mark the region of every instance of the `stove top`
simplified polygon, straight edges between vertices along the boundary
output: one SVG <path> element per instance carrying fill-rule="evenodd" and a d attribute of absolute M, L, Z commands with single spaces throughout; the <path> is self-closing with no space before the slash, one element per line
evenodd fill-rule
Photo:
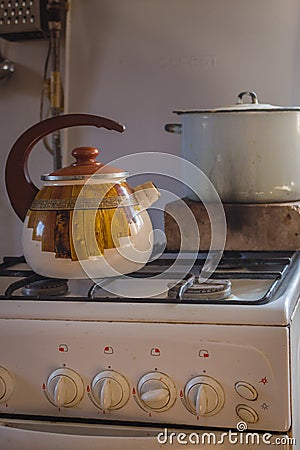
<path fill-rule="evenodd" d="M 199 253 L 196 258 L 189 274 L 184 272 L 191 262 L 188 254 L 182 256 L 178 266 L 177 256 L 173 254 L 164 254 L 154 261 L 147 264 L 143 269 L 128 276 L 98 280 L 96 284 L 89 280 L 65 280 L 45 278 L 36 274 L 27 266 L 23 257 L 5 257 L 0 267 L 0 300 L 36 300 L 45 301 L 50 300 L 61 301 L 128 302 L 200 304 L 264 304 L 269 302 L 291 266 L 296 254 L 292 252 L 242 253 L 230 252 L 224 254 L 216 270 L 211 276 L 209 280 L 199 281 L 199 275 L 207 257 L 207 253 Z M 173 266 L 177 262 L 176 272 L 169 271 Z"/>
<path fill-rule="evenodd" d="M 58 280 L 46 279 L 34 273 L 21 257 L 6 257 L 0 265 L 0 318 L 16 319 L 21 318 L 49 320 L 85 320 L 133 322 L 199 323 L 285 325 L 290 322 L 300 291 L 300 254 L 296 252 L 225 252 L 217 268 L 208 281 L 211 286 L 199 295 L 190 295 L 190 291 L 198 290 L 199 274 L 206 260 L 207 253 L 198 253 L 191 270 L 186 271 L 190 261 L 188 253 L 181 255 L 181 261 L 176 266 L 176 272 L 168 271 L 177 259 L 177 254 L 165 253 L 139 271 L 126 276 L 100 280 L 96 284 L 91 280 Z M 35 284 L 45 281 L 52 284 L 50 293 Z M 185 284 L 183 295 L 178 294 L 177 288 Z M 213 291 L 220 289 L 222 294 L 215 296 Z"/>

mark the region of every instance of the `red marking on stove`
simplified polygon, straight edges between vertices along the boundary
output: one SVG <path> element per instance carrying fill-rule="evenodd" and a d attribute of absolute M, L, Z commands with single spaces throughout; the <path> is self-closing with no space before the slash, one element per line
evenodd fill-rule
<path fill-rule="evenodd" d="M 65 344 L 60 344 L 58 348 L 59 351 L 62 352 L 67 352 L 68 350 L 68 346 Z"/>
<path fill-rule="evenodd" d="M 46 385 L 47 384 L 43 383 L 42 388 L 45 392 L 46 389 Z"/>
<path fill-rule="evenodd" d="M 197 416 L 197 420 L 199 420 L 199 416 Z"/>
<path fill-rule="evenodd" d="M 6 408 L 8 408 L 8 404 L 7 403 L 5 404 Z"/>
<path fill-rule="evenodd" d="M 105 414 L 105 410 L 101 411 L 104 413 L 102 414 Z"/>
<path fill-rule="evenodd" d="M 151 348 L 150 354 L 152 355 L 150 356 L 160 356 L 161 353 L 159 348 Z"/>
<path fill-rule="evenodd" d="M 208 351 L 205 349 L 201 349 L 199 352 L 199 357 L 204 358 L 208 358 L 210 356 Z"/>
<path fill-rule="evenodd" d="M 136 395 L 136 391 L 134 387 L 132 390 L 132 394 L 135 395 Z"/>
<path fill-rule="evenodd" d="M 180 390 L 180 397 L 183 398 L 184 394 L 183 396 L 183 392 L 184 391 Z"/>
<path fill-rule="evenodd" d="M 61 408 L 59 406 L 58 409 L 59 413 L 61 410 Z"/>
<path fill-rule="evenodd" d="M 264 385 L 265 385 L 269 382 L 268 381 L 267 377 L 262 377 L 260 381 L 258 382 L 261 383 Z"/>
<path fill-rule="evenodd" d="M 90 393 L 90 388 L 91 387 L 87 386 L 87 392 Z"/>
<path fill-rule="evenodd" d="M 110 346 L 105 346 L 104 349 L 104 353 L 107 354 L 113 354 L 113 352 L 114 352 L 112 347 Z"/>
<path fill-rule="evenodd" d="M 149 415 L 150 419 L 152 416 L 152 414 L 150 412 Z"/>

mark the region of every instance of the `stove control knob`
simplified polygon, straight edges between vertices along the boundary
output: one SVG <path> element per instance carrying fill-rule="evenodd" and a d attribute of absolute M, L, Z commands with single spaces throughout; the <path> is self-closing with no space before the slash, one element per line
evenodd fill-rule
<path fill-rule="evenodd" d="M 130 388 L 128 383 L 125 377 L 119 373 L 112 370 L 106 370 L 97 374 L 94 378 L 91 385 L 91 389 L 93 398 L 93 402 L 102 410 L 114 410 L 122 408 L 126 404 L 129 399 L 130 393 Z"/>
<path fill-rule="evenodd" d="M 72 407 L 78 404 L 81 400 L 83 396 L 84 392 L 84 385 L 82 380 L 78 373 L 71 369 L 67 368 L 60 368 L 51 373 L 47 381 L 47 391 L 49 399 L 52 403 L 58 407 Z"/>
<path fill-rule="evenodd" d="M 150 372 L 146 374 L 139 380 L 137 388 L 137 393 L 141 403 L 142 407 L 144 407 L 148 410 L 159 412 L 165 411 L 172 407 L 176 399 L 177 394 L 176 387 L 173 381 L 166 375 L 160 372 Z"/>
<path fill-rule="evenodd" d="M 222 386 L 213 378 L 206 376 L 199 376 L 192 379 L 186 384 L 184 392 L 186 408 L 193 414 L 199 416 L 211 416 L 217 414 L 222 408 L 224 404 L 224 392 Z"/>
<path fill-rule="evenodd" d="M 11 396 L 13 392 L 14 386 L 14 382 L 12 377 L 8 371 L 4 367 L 0 367 L 0 403 L 5 403 Z"/>

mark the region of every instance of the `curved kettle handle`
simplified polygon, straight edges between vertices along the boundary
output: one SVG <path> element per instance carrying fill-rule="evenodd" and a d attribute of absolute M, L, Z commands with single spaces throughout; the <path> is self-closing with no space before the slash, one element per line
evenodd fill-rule
<path fill-rule="evenodd" d="M 55 131 L 65 128 L 77 126 L 91 126 L 100 127 L 121 132 L 125 130 L 124 125 L 109 119 L 100 116 L 85 114 L 66 114 L 46 119 L 34 125 L 23 133 L 14 144 L 10 152 L 6 163 L 5 176 L 6 189 L 12 206 L 19 218 L 23 221 L 30 206 L 39 189 L 35 186 L 30 177 L 27 164 L 29 155 L 33 148 L 41 139 Z"/>

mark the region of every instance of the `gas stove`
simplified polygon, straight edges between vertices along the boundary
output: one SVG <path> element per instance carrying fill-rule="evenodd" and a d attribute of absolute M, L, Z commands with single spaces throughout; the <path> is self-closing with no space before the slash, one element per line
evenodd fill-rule
<path fill-rule="evenodd" d="M 203 283 L 198 279 L 208 254 L 200 252 L 191 265 L 188 253 L 183 255 L 175 270 L 169 271 L 179 255 L 165 253 L 139 271 L 128 276 L 103 280 L 46 280 L 31 271 L 22 258 L 5 258 L 0 268 L 0 419 L 5 423 L 21 420 L 24 427 L 31 421 L 35 422 L 122 425 L 151 428 L 158 427 L 211 430 L 234 430 L 241 421 L 250 430 L 300 439 L 299 389 L 300 319 L 299 299 L 300 285 L 300 255 L 296 252 L 229 252 L 224 254 L 215 272 Z"/>

